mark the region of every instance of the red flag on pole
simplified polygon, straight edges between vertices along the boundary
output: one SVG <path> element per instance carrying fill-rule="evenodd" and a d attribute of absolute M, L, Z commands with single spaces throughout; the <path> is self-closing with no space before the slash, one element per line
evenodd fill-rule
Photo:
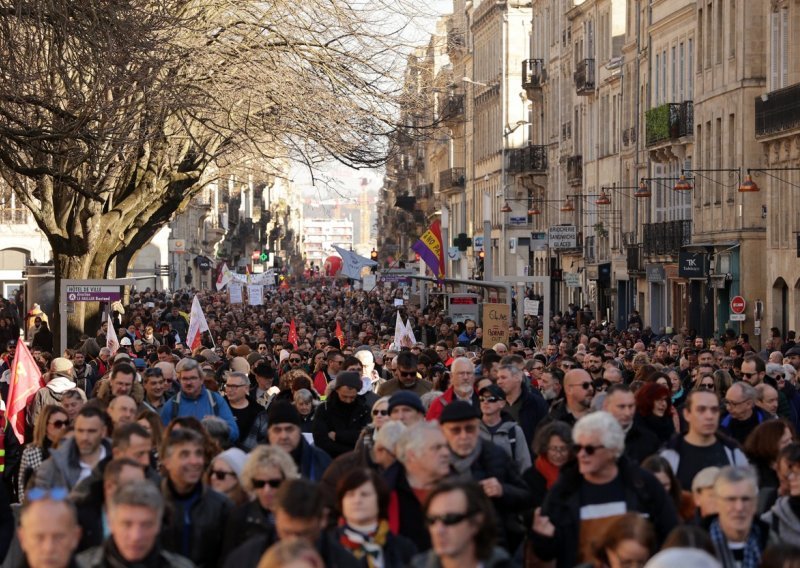
<path fill-rule="evenodd" d="M 21 444 L 25 442 L 24 437 L 27 406 L 32 402 L 38 390 L 44 386 L 39 369 L 32 355 L 23 341 L 18 339 L 11 374 L 8 396 L 8 402 L 6 414 L 17 438 Z"/>
<path fill-rule="evenodd" d="M 295 322 L 294 317 L 290 323 L 290 327 L 288 337 L 288 341 L 292 344 L 294 349 L 296 350 L 298 345 L 298 336 Z"/>
<path fill-rule="evenodd" d="M 339 321 L 337 321 L 334 335 L 339 341 L 340 349 L 344 348 L 345 344 L 345 335 L 342 329 Z"/>
<path fill-rule="evenodd" d="M 195 295 L 192 303 L 189 326 L 186 340 L 189 347 L 193 351 L 201 346 L 202 333 L 205 331 L 210 331 L 208 324 L 201 307 L 198 296 Z"/>

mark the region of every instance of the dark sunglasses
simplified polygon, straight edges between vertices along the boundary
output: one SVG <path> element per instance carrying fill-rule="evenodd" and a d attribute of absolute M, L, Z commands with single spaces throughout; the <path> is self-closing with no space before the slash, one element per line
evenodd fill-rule
<path fill-rule="evenodd" d="M 481 397 L 479 398 L 480 402 L 493 403 L 504 400 L 500 398 L 495 396 L 490 396 L 488 397 Z"/>
<path fill-rule="evenodd" d="M 48 423 L 58 429 L 60 429 L 64 428 L 68 425 L 68 421 L 66 420 L 55 420 L 55 421 Z"/>
<path fill-rule="evenodd" d="M 398 371 L 398 373 L 402 376 L 410 377 L 411 376 L 415 376 L 417 375 L 417 371 Z"/>
<path fill-rule="evenodd" d="M 752 377 L 757 375 L 759 373 L 757 372 L 750 373 L 748 372 L 741 372 L 741 375 L 745 377 Z"/>
<path fill-rule="evenodd" d="M 440 522 L 445 526 L 454 526 L 464 521 L 473 515 L 469 511 L 464 513 L 448 513 L 441 515 L 425 516 L 425 524 L 430 527 L 434 525 L 438 522 Z"/>
<path fill-rule="evenodd" d="M 566 363 L 562 363 L 561 366 L 562 369 L 573 369 L 574 367 L 574 365 Z"/>
<path fill-rule="evenodd" d="M 255 489 L 262 489 L 266 486 L 269 485 L 271 488 L 276 489 L 285 481 L 281 478 L 279 479 L 270 479 L 266 480 L 262 479 L 253 479 L 252 484 Z"/>
<path fill-rule="evenodd" d="M 236 476 L 235 472 L 231 472 L 219 470 L 210 470 L 209 472 L 210 476 L 214 477 L 219 481 L 223 481 L 229 476 Z"/>
<path fill-rule="evenodd" d="M 594 386 L 592 383 L 587 381 L 580 384 L 571 385 L 574 386 L 579 386 L 583 388 L 584 390 L 588 390 Z"/>
<path fill-rule="evenodd" d="M 701 389 L 710 390 L 715 390 L 715 384 L 701 383 L 700 386 Z"/>
<path fill-rule="evenodd" d="M 377 409 L 372 411 L 372 416 L 379 416 L 377 415 L 384 416 L 388 416 L 390 411 L 386 410 L 379 410 Z"/>
<path fill-rule="evenodd" d="M 300 363 L 303 361 L 300 359 L 290 358 L 289 361 L 291 363 Z"/>
<path fill-rule="evenodd" d="M 601 445 L 593 446 L 594 445 L 589 445 L 573 444 L 573 450 L 576 455 L 582 450 L 584 450 L 588 456 L 592 456 L 596 451 L 605 447 Z"/>

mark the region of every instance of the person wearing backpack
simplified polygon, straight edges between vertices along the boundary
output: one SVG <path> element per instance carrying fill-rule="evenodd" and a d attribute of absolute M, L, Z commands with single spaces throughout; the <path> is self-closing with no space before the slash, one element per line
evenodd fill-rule
<path fill-rule="evenodd" d="M 183 358 L 176 366 L 176 372 L 181 390 L 163 405 L 161 412 L 161 418 L 164 425 L 168 424 L 177 417 L 192 416 L 200 420 L 207 416 L 215 416 L 220 418 L 228 424 L 230 429 L 229 437 L 232 444 L 239 439 L 239 431 L 236 421 L 228 404 L 222 396 L 205 388 L 199 364 L 196 360 L 189 358 Z"/>
<path fill-rule="evenodd" d="M 481 414 L 480 435 L 483 439 L 492 442 L 504 451 L 516 464 L 519 472 L 527 471 L 533 464 L 523 431 L 504 409 L 507 405 L 504 391 L 497 385 L 492 384 L 480 390 L 479 396 Z"/>

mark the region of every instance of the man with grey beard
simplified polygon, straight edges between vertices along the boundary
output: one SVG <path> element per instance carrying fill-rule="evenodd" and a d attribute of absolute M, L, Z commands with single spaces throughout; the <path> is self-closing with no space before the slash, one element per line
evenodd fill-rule
<path fill-rule="evenodd" d="M 476 409 L 480 410 L 480 404 L 477 394 L 474 389 L 475 379 L 474 365 L 471 360 L 465 357 L 459 357 L 453 360 L 451 367 L 451 373 L 450 386 L 442 395 L 438 397 L 432 402 L 426 418 L 428 420 L 433 420 L 438 419 L 445 407 L 452 402 L 456 400 L 461 400 L 469 403 Z"/>
<path fill-rule="evenodd" d="M 546 368 L 542 373 L 539 382 L 539 390 L 545 400 L 551 408 L 563 397 L 563 380 L 564 374 L 560 369 L 552 368 Z"/>

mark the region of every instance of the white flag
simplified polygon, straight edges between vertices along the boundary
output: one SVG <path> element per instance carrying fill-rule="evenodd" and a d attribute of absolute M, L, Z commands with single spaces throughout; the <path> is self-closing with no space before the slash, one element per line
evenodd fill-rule
<path fill-rule="evenodd" d="M 417 341 L 414 334 L 410 324 L 410 318 L 406 321 L 405 328 L 405 334 L 408 339 L 409 339 L 411 346 L 416 345 Z"/>
<path fill-rule="evenodd" d="M 192 352 L 201 345 L 201 336 L 203 331 L 209 331 L 209 327 L 200 305 L 198 296 L 196 294 L 192 303 L 189 326 L 186 340 L 186 344 Z"/>
<path fill-rule="evenodd" d="M 106 342 L 106 346 L 111 352 L 111 356 L 115 355 L 118 350 L 120 346 L 118 338 L 116 331 L 114 327 L 114 322 L 112 318 L 110 313 L 107 313 L 107 323 L 108 323 L 106 336 L 107 340 Z"/>
<path fill-rule="evenodd" d="M 334 245 L 333 247 L 343 260 L 342 265 L 341 274 L 349 278 L 356 280 L 361 280 L 361 271 L 363 267 L 368 267 L 377 266 L 377 262 L 357 254 L 355 252 L 346 250 Z"/>
<path fill-rule="evenodd" d="M 218 291 L 225 287 L 229 283 L 233 280 L 233 274 L 228 267 L 226 263 L 224 263 L 221 269 L 216 283 L 216 287 Z"/>
<path fill-rule="evenodd" d="M 410 323 L 404 324 L 400 315 L 399 310 L 396 315 L 396 321 L 394 341 L 395 347 L 398 348 L 404 347 L 411 348 L 416 342 L 414 335 L 410 328 Z"/>

